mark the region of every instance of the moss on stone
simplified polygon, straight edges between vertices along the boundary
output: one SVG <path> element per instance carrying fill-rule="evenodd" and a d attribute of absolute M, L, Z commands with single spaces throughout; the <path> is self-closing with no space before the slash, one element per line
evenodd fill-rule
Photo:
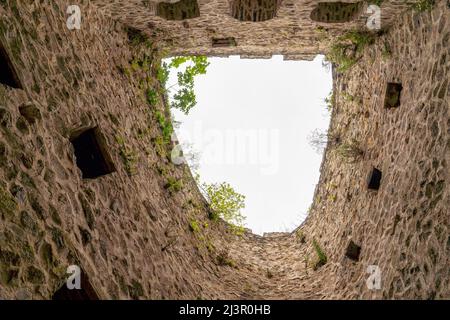
<path fill-rule="evenodd" d="M 24 211 L 23 210 L 20 214 L 20 222 L 22 226 L 23 227 L 27 230 L 31 231 L 32 234 L 37 235 L 40 230 L 40 229 L 37 222 L 34 219 L 28 212 Z"/>
<path fill-rule="evenodd" d="M 8 250 L 1 250 L 0 248 L 0 264 L 3 264 L 9 266 L 19 266 L 21 261 L 21 260 L 20 256 L 16 253 Z"/>
<path fill-rule="evenodd" d="M 21 247 L 21 256 L 25 262 L 32 263 L 34 260 L 34 256 L 35 256 L 33 248 L 31 247 L 29 243 L 24 243 Z"/>
<path fill-rule="evenodd" d="M 17 167 L 12 163 L 12 164 L 4 168 L 5 170 L 7 180 L 12 181 L 10 180 L 14 180 L 17 177 L 18 173 Z"/>
<path fill-rule="evenodd" d="M 36 186 L 33 179 L 27 174 L 25 172 L 21 172 L 21 175 L 20 180 L 23 185 L 30 188 L 36 189 Z"/>
<path fill-rule="evenodd" d="M 2 166 L 2 167 L 7 163 L 8 159 L 7 157 L 8 153 L 7 147 L 4 143 L 0 141 L 0 166 Z"/>
<path fill-rule="evenodd" d="M 16 125 L 17 129 L 23 134 L 28 134 L 29 132 L 29 128 L 27 123 L 24 117 L 20 116 L 17 120 Z"/>
<path fill-rule="evenodd" d="M 33 284 L 41 284 L 44 282 L 45 278 L 45 276 L 43 272 L 37 268 L 33 266 L 29 266 L 26 270 L 26 280 Z"/>
<path fill-rule="evenodd" d="M 131 298 L 136 300 L 140 297 L 144 295 L 144 291 L 142 286 L 138 281 L 133 279 L 131 283 L 131 286 L 128 286 L 128 291 Z"/>
<path fill-rule="evenodd" d="M 433 8 L 435 4 L 435 0 L 420 0 L 411 5 L 413 6 L 412 7 L 415 11 L 420 12 L 431 11 Z"/>
<path fill-rule="evenodd" d="M 313 266 L 313 269 L 316 270 L 327 263 L 327 259 L 328 260 L 326 255 L 316 240 L 314 238 L 313 242 L 313 246 L 315 250 L 317 255 L 317 259 Z"/>
<path fill-rule="evenodd" d="M 0 126 L 5 128 L 10 126 L 12 119 L 10 112 L 4 108 L 1 108 L 0 106 Z M 0 90 L 3 90 L 2 86 L 0 86 Z"/>
<path fill-rule="evenodd" d="M 32 208 L 39 218 L 39 219 L 44 220 L 45 220 L 46 214 L 45 210 L 35 195 L 31 195 L 33 196 L 30 196 L 30 204 Z"/>
<path fill-rule="evenodd" d="M 22 43 L 20 38 L 18 37 L 12 37 L 10 41 L 10 46 L 11 60 L 16 62 L 22 66 L 23 67 L 24 65 L 22 60 L 21 59 Z"/>
<path fill-rule="evenodd" d="M 4 86 L 0 86 L 0 104 L 4 105 L 5 103 L 6 105 L 6 90 Z"/>
<path fill-rule="evenodd" d="M 9 286 L 13 285 L 15 281 L 18 277 L 18 271 L 17 269 L 13 269 L 6 266 L 0 266 L 0 283 L 4 285 Z"/>
<path fill-rule="evenodd" d="M 3 216 L 10 217 L 10 218 L 15 215 L 14 214 L 17 209 L 17 204 L 15 200 L 10 194 L 9 192 L 5 190 L 1 185 L 0 187 L 0 211 L 2 215 Z"/>

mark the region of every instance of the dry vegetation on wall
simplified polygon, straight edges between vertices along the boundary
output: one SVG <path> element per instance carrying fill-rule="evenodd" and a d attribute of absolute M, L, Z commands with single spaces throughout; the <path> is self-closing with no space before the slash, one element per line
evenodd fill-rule
<path fill-rule="evenodd" d="M 83 19 L 79 31 L 66 28 L 67 0 L 44 0 L 30 5 L 18 0 L 0 0 L 0 56 L 2 71 L 0 90 L 0 299 L 34 299 L 71 298 L 64 285 L 68 265 L 79 265 L 83 273 L 83 298 L 131 299 L 450 299 L 450 247 L 448 158 L 449 134 L 450 10 L 445 1 L 383 2 L 382 32 L 367 33 L 364 16 L 343 23 L 312 21 L 310 15 L 320 1 L 281 1 L 274 18 L 259 22 L 243 21 L 229 17 L 229 1 L 198 1 L 198 10 L 188 5 L 189 12 L 199 16 L 179 20 L 186 8 L 159 10 L 174 19 L 163 19 L 138 2 L 100 0 L 80 5 Z M 171 162 L 173 125 L 165 85 L 167 73 L 161 64 L 163 56 L 239 54 L 244 57 L 267 57 L 280 52 L 288 59 L 310 58 L 320 52 L 326 53 L 333 66 L 334 93 L 330 97 L 331 125 L 325 139 L 325 149 L 320 178 L 307 220 L 292 233 L 257 236 L 246 230 L 238 236 L 222 219 L 214 219 L 214 208 L 204 200 L 188 167 Z M 367 286 L 368 270 L 376 269 L 382 275 L 380 288 Z"/>

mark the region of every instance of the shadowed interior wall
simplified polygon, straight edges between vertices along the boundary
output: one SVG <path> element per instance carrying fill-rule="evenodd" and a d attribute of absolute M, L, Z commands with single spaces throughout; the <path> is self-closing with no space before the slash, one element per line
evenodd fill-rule
<path fill-rule="evenodd" d="M 363 2 L 346 3 L 342 2 L 323 2 L 318 4 L 316 8 L 311 12 L 311 19 L 314 21 L 328 23 L 343 23 L 351 21 L 355 19 L 360 15 L 363 8 Z"/>
<path fill-rule="evenodd" d="M 281 1 L 279 0 L 231 0 L 231 16 L 241 21 L 246 21 L 259 22 L 269 20 L 275 17 L 277 12 L 278 7 Z"/>
<path fill-rule="evenodd" d="M 200 16 L 198 4 L 196 0 L 181 0 L 174 3 L 170 3 L 162 2 L 158 3 L 156 12 L 158 16 L 163 18 L 167 20 L 182 20 L 195 18 Z"/>

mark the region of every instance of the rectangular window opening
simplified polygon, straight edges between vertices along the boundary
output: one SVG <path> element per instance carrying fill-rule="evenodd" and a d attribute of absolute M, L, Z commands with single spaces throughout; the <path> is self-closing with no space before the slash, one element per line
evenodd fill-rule
<path fill-rule="evenodd" d="M 229 38 L 213 38 L 212 41 L 212 47 L 234 47 L 236 46 L 236 42 L 235 38 L 231 37 L 227 37 Z"/>
<path fill-rule="evenodd" d="M 116 171 L 111 159 L 105 149 L 105 144 L 98 127 L 85 130 L 71 138 L 71 142 L 74 148 L 77 166 L 79 167 L 82 173 L 82 177 L 85 179 L 93 179 Z"/>
<path fill-rule="evenodd" d="M 52 300 L 73 300 L 77 301 L 84 300 L 100 300 L 95 290 L 82 270 L 81 269 L 80 280 L 80 288 L 69 289 L 66 283 L 53 294 Z M 73 282 L 76 282 L 75 278 Z"/>
<path fill-rule="evenodd" d="M 347 247 L 345 256 L 354 261 L 359 261 L 360 251 L 361 251 L 361 247 L 357 245 L 352 241 L 350 241 Z"/>
<path fill-rule="evenodd" d="M 22 86 L 20 82 L 17 74 L 11 61 L 7 52 L 0 41 L 0 83 L 7 86 L 18 89 L 22 89 Z"/>
<path fill-rule="evenodd" d="M 384 107 L 389 109 L 392 108 L 396 108 L 400 106 L 400 101 L 402 88 L 402 84 L 400 83 L 389 83 L 387 84 Z"/>
<path fill-rule="evenodd" d="M 379 169 L 375 168 L 373 168 L 368 178 L 368 189 L 373 190 L 378 190 L 380 187 L 382 175 L 382 173 Z"/>

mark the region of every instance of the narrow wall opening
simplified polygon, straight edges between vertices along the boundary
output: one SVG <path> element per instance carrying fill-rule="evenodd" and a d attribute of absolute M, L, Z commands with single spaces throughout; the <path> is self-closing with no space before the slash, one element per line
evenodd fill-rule
<path fill-rule="evenodd" d="M 348 245 L 345 253 L 346 257 L 356 262 L 359 261 L 360 251 L 361 253 L 361 247 L 356 244 L 351 240 Z"/>
<path fill-rule="evenodd" d="M 77 165 L 82 173 L 82 178 L 87 179 L 93 179 L 114 172 L 115 168 L 106 150 L 104 140 L 98 127 L 95 127 L 73 134 L 70 140 L 73 146 Z"/>
<path fill-rule="evenodd" d="M 375 191 L 379 190 L 381 183 L 382 176 L 382 172 L 378 169 L 373 167 L 369 174 L 368 181 L 368 189 L 371 190 L 375 190 Z"/>
<path fill-rule="evenodd" d="M 167 20 L 182 20 L 195 18 L 200 16 L 200 12 L 197 0 L 181 0 L 175 3 L 163 2 L 159 2 L 157 6 L 156 15 L 163 18 Z"/>
<path fill-rule="evenodd" d="M 100 300 L 95 290 L 91 284 L 87 276 L 81 271 L 80 278 L 80 289 L 74 288 L 70 290 L 65 282 L 52 296 L 52 300 L 72 300 L 76 301 L 89 300 Z"/>
<path fill-rule="evenodd" d="M 317 6 L 311 13 L 310 17 L 314 21 L 324 23 L 342 23 L 349 22 L 357 18 L 361 13 L 363 6 L 362 2 L 349 3 L 341 2 L 320 2 Z"/>
<path fill-rule="evenodd" d="M 1 42 L 0 43 L 0 83 L 7 86 L 18 89 L 23 89 L 18 76 L 11 60 L 6 50 L 3 46 Z"/>
<path fill-rule="evenodd" d="M 384 104 L 385 108 L 396 108 L 400 106 L 401 93 L 403 88 L 401 83 L 388 83 L 386 87 L 386 91 Z"/>
<path fill-rule="evenodd" d="M 228 37 L 226 38 L 212 38 L 212 46 L 213 48 L 224 47 L 233 47 L 238 46 L 234 37 Z"/>
<path fill-rule="evenodd" d="M 279 0 L 233 0 L 231 3 L 231 16 L 236 19 L 242 21 L 260 22 L 272 19 L 275 17 L 279 6 L 282 2 Z"/>

